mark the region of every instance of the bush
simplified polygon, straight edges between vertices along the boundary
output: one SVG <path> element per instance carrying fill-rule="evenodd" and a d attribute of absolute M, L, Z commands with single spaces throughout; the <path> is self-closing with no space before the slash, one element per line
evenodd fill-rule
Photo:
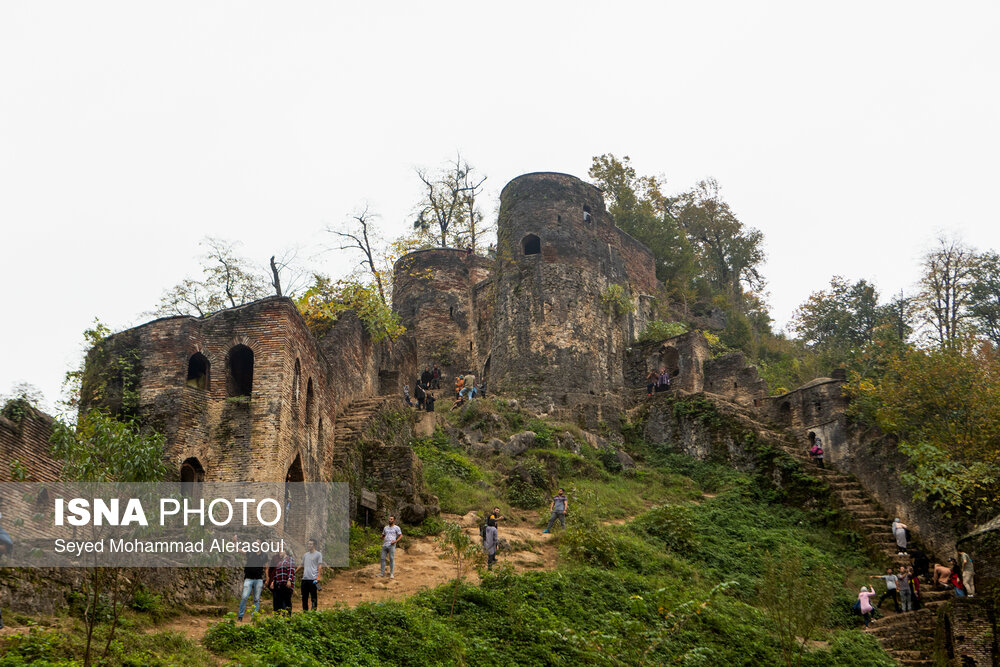
<path fill-rule="evenodd" d="M 681 505 L 664 505 L 655 508 L 641 515 L 632 524 L 635 530 L 642 534 L 656 539 L 663 543 L 666 548 L 677 553 L 689 552 L 697 548 L 698 544 L 697 526 L 692 508 Z"/>
<path fill-rule="evenodd" d="M 639 337 L 639 342 L 658 341 L 663 340 L 677 336 L 687 332 L 687 328 L 682 322 L 668 322 L 660 320 L 653 320 L 648 322 Z"/>

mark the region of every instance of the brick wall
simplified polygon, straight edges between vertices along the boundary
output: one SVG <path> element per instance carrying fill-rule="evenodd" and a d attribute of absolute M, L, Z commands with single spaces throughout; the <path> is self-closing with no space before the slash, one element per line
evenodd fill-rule
<path fill-rule="evenodd" d="M 939 623 L 943 623 L 938 634 L 938 654 L 946 656 L 949 667 L 991 667 L 997 664 L 998 658 L 995 615 L 991 607 L 982 600 L 974 599 L 958 599 L 948 602 L 939 614 Z"/>
<path fill-rule="evenodd" d="M 53 421 L 51 417 L 35 409 L 28 407 L 24 416 L 16 421 L 0 416 L 0 482 L 17 481 L 12 478 L 10 463 L 14 460 L 19 461 L 29 475 L 27 481 L 52 481 L 58 479 L 62 465 L 51 457 L 49 439 L 51 435 Z"/>

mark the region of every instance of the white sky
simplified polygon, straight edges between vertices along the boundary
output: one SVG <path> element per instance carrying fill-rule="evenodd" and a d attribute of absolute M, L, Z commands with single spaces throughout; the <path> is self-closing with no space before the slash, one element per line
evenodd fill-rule
<path fill-rule="evenodd" d="M 556 170 L 585 177 L 592 155 L 629 154 L 640 173 L 663 173 L 670 191 L 685 189 L 702 177 L 715 176 L 741 220 L 764 231 L 769 258 L 765 268 L 774 318 L 782 325 L 797 305 L 836 274 L 873 280 L 885 294 L 914 285 L 919 257 L 940 229 L 959 230 L 973 246 L 1000 248 L 1000 227 L 992 196 L 1000 177 L 999 16 L 997 3 L 863 2 L 554 2 L 456 3 L 214 2 L 52 2 L 9 0 L 0 4 L 0 218 L 4 284 L 0 326 L 0 394 L 21 380 L 42 388 L 51 409 L 65 371 L 81 359 L 81 333 L 96 316 L 117 329 L 140 323 L 165 288 L 196 272 L 202 236 L 242 240 L 243 253 L 261 262 L 284 247 L 323 242 L 321 230 L 368 201 L 392 234 L 406 230 L 419 194 L 414 166 L 438 166 L 459 150 L 488 177 L 492 198 L 509 179 L 529 171 Z M 330 254 L 318 267 L 335 274 L 348 259 Z"/>

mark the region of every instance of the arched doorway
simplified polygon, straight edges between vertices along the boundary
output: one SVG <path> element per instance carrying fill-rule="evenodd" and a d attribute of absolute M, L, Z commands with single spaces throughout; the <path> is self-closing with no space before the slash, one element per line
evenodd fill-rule
<path fill-rule="evenodd" d="M 205 480 L 205 472 L 203 467 L 199 460 L 195 457 L 191 457 L 182 461 L 180 472 L 181 491 L 183 496 L 195 498 L 199 496 L 198 485 Z"/>
<path fill-rule="evenodd" d="M 296 454 L 295 458 L 287 470 L 285 481 L 284 514 L 283 528 L 287 535 L 296 541 L 303 542 L 308 515 L 307 499 L 303 484 L 304 480 L 304 472 L 300 453 Z"/>

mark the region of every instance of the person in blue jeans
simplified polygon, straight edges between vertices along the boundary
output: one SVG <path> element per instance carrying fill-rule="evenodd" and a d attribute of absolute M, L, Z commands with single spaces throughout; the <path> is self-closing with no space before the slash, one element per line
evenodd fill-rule
<path fill-rule="evenodd" d="M 560 521 L 561 527 L 565 530 L 565 518 L 568 508 L 568 499 L 565 495 L 564 489 L 560 487 L 558 495 L 554 496 L 550 506 L 551 515 L 547 526 L 543 533 L 550 533 L 556 519 Z"/>
<path fill-rule="evenodd" d="M 381 550 L 381 571 L 378 577 L 385 577 L 385 569 L 387 558 L 389 563 L 389 578 L 394 579 L 394 557 L 396 545 L 402 536 L 401 529 L 395 523 L 395 517 L 391 515 L 388 518 L 388 523 L 384 528 L 382 533 L 383 539 L 383 544 Z"/>
<path fill-rule="evenodd" d="M 262 552 L 255 552 L 251 551 L 248 555 L 244 573 L 243 587 L 237 620 L 242 621 L 246 608 L 248 599 L 252 591 L 254 602 L 253 614 L 260 613 L 260 600 L 264 582 L 264 574 L 268 556 Z M 254 539 L 254 544 L 259 546 L 259 540 Z"/>

